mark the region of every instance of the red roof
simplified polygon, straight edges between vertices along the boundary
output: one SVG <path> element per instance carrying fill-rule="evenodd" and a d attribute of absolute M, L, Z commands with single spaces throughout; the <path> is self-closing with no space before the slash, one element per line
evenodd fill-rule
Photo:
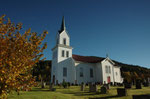
<path fill-rule="evenodd" d="M 100 62 L 106 58 L 92 56 L 82 56 L 73 54 L 72 57 L 75 61 L 78 61 L 90 63 L 95 63 Z"/>

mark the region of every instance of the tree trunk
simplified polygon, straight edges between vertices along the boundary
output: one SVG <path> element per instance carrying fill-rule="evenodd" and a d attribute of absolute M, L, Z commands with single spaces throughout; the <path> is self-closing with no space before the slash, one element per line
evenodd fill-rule
<path fill-rule="evenodd" d="M 42 88 L 46 87 L 44 85 L 44 81 L 42 76 L 41 79 L 41 88 Z"/>

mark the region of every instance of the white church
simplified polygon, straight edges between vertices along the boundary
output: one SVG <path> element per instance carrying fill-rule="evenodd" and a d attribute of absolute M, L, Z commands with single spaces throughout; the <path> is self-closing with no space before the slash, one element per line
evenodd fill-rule
<path fill-rule="evenodd" d="M 72 54 L 72 49 L 73 49 L 70 45 L 70 37 L 67 31 L 66 30 L 65 24 L 64 17 L 63 18 L 61 28 L 58 32 L 56 39 L 56 44 L 54 48 L 52 48 L 52 55 L 53 53 L 52 62 L 51 81 L 55 83 L 62 83 L 63 81 L 68 82 L 75 84 L 87 83 L 91 82 L 94 83 L 98 82 L 99 83 L 122 83 L 123 79 L 122 80 L 121 74 L 120 67 L 115 64 L 108 56 L 105 58 L 89 56 L 84 56 L 76 55 Z"/>

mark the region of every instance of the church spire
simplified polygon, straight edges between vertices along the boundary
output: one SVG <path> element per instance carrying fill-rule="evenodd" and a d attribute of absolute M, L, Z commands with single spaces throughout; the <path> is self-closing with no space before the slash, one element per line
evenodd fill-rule
<path fill-rule="evenodd" d="M 59 33 L 60 33 L 65 30 L 66 30 L 65 24 L 65 20 L 63 15 L 61 27 L 59 31 Z"/>

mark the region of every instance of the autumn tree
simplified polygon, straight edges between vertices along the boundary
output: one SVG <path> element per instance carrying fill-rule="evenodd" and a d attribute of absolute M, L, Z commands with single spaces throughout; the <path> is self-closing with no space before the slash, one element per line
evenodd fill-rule
<path fill-rule="evenodd" d="M 133 85 L 135 84 L 136 80 L 140 78 L 136 72 L 131 72 L 131 77 Z"/>
<path fill-rule="evenodd" d="M 131 73 L 129 72 L 123 72 L 122 75 L 124 78 L 124 82 L 132 83 L 130 82 L 132 82 L 131 77 Z"/>
<path fill-rule="evenodd" d="M 45 30 L 41 35 L 37 35 L 37 33 L 35 32 L 31 32 L 31 29 L 26 30 L 25 33 L 21 33 L 22 25 L 21 23 L 20 23 L 16 25 L 10 21 L 10 18 L 6 19 L 5 16 L 1 16 L 3 17 L 0 17 L 0 94 L 1 98 L 6 98 L 8 93 L 13 90 L 15 90 L 17 91 L 29 89 L 30 87 L 34 85 L 34 79 L 32 76 L 31 71 L 33 67 L 39 60 L 43 55 L 44 54 L 41 54 L 46 47 L 46 43 L 42 44 L 42 42 L 44 39 L 47 33 Z"/>

